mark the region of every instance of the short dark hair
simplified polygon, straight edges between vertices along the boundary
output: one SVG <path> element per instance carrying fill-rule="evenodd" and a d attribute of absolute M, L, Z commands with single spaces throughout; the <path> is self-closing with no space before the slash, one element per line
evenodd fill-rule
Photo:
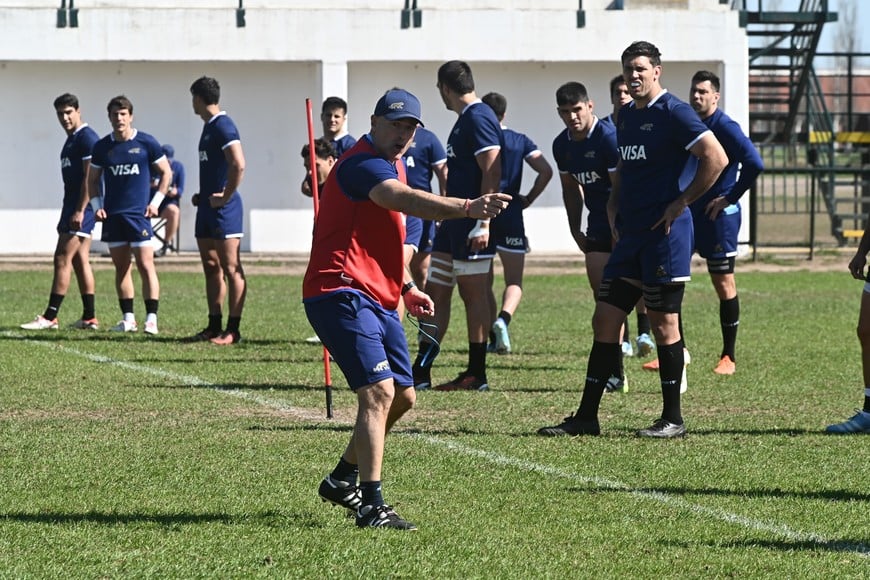
<path fill-rule="evenodd" d="M 453 60 L 444 63 L 439 67 L 437 79 L 439 84 L 445 86 L 449 89 L 461 95 L 469 93 L 475 90 L 474 80 L 470 66 L 464 61 Z"/>
<path fill-rule="evenodd" d="M 193 82 L 189 90 L 193 96 L 197 96 L 207 105 L 214 105 L 219 103 L 220 99 L 220 87 L 219 83 L 216 79 L 206 76 L 202 76 Z"/>
<path fill-rule="evenodd" d="M 661 54 L 658 48 L 650 42 L 644 41 L 635 41 L 623 51 L 621 58 L 621 62 L 623 66 L 629 61 L 639 57 L 647 57 L 653 66 L 661 66 Z"/>
<path fill-rule="evenodd" d="M 619 85 L 627 85 L 625 79 L 622 75 L 618 75 L 611 79 L 609 84 L 610 90 L 610 94 L 611 98 Z"/>
<path fill-rule="evenodd" d="M 709 81 L 716 92 L 720 92 L 720 80 L 718 76 L 710 71 L 702 70 L 696 72 L 693 76 L 691 80 L 692 85 L 704 82 Z"/>
<path fill-rule="evenodd" d="M 572 105 L 578 103 L 589 103 L 589 97 L 586 87 L 582 83 L 576 82 L 568 82 L 559 87 L 556 92 L 556 96 L 557 106 Z"/>
<path fill-rule="evenodd" d="M 337 155 L 333 144 L 330 140 L 323 138 L 319 138 L 314 141 L 314 152 L 317 157 L 324 160 L 330 157 L 337 158 Z M 306 160 L 310 154 L 310 147 L 308 143 L 306 143 L 301 150 L 301 156 Z"/>
<path fill-rule="evenodd" d="M 490 92 L 482 97 L 482 101 L 490 107 L 495 112 L 496 116 L 499 120 L 503 119 L 506 113 L 507 105 L 506 97 L 496 92 Z"/>
<path fill-rule="evenodd" d="M 77 110 L 79 109 L 79 102 L 78 98 L 74 95 L 70 93 L 64 93 L 56 98 L 53 104 L 55 109 L 68 106 L 72 107 Z"/>
<path fill-rule="evenodd" d="M 133 112 L 133 106 L 131 102 L 127 97 L 123 95 L 119 95 L 111 99 L 108 104 L 107 109 L 108 112 L 111 113 L 113 109 L 126 109 L 131 115 Z"/>
<path fill-rule="evenodd" d="M 321 110 L 321 114 L 331 111 L 335 109 L 339 109 L 343 110 L 346 115 L 348 107 L 347 102 L 343 99 L 339 97 L 335 96 L 331 96 L 324 100 L 322 106 Z"/>

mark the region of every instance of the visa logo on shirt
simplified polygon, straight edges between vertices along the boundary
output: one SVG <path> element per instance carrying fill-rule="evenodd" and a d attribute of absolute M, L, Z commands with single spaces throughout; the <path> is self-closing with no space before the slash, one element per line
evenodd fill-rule
<path fill-rule="evenodd" d="M 207 151 L 201 151 L 203 150 L 199 151 L 199 161 L 202 162 L 208 162 L 208 156 Z"/>
<path fill-rule="evenodd" d="M 627 160 L 634 160 L 647 159 L 644 145 L 629 145 L 625 146 L 620 146 L 619 149 L 622 159 Z"/>
<path fill-rule="evenodd" d="M 582 172 L 573 174 L 578 183 L 583 184 L 592 184 L 596 182 L 601 179 L 600 175 L 594 171 L 590 171 L 586 172 Z"/>
<path fill-rule="evenodd" d="M 139 175 L 140 173 L 139 166 L 136 164 L 121 164 L 108 167 L 114 176 L 125 175 Z"/>
<path fill-rule="evenodd" d="M 64 156 L 61 160 L 61 168 L 67 168 L 72 166 L 72 164 L 69 158 Z"/>

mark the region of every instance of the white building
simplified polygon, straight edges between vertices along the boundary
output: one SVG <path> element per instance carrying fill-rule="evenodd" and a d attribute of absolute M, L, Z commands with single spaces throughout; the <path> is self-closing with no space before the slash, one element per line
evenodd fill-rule
<path fill-rule="evenodd" d="M 402 28 L 403 0 L 249 0 L 244 3 L 244 27 L 237 27 L 237 2 L 212 0 L 97 0 L 76 2 L 78 27 L 58 27 L 60 0 L 0 0 L 0 109 L 7 137 L 0 145 L 6 185 L 0 191 L 0 253 L 52 253 L 62 189 L 58 159 L 64 137 L 51 104 L 60 93 L 72 92 L 80 98 L 84 118 L 102 136 L 110 131 L 105 107 L 111 97 L 124 93 L 134 103 L 134 126 L 175 147 L 177 157 L 187 168 L 187 198 L 198 189 L 197 146 L 202 121 L 192 113 L 189 85 L 202 74 L 216 77 L 222 85 L 222 105 L 238 124 L 248 164 L 242 191 L 246 209 L 245 251 L 308 251 L 313 213 L 310 200 L 298 192 L 304 173 L 299 150 L 307 140 L 305 98 L 313 100 L 316 131 L 319 137 L 319 105 L 325 97 L 338 94 L 349 101 L 349 130 L 354 137 L 366 133 L 373 104 L 386 89 L 399 85 L 421 98 L 426 125 L 445 141 L 456 115 L 443 107 L 435 87 L 437 67 L 446 60 L 461 59 L 471 63 L 479 95 L 494 90 L 508 97 L 507 125 L 528 134 L 551 160 L 551 142 L 563 127 L 555 112 L 555 89 L 571 79 L 587 85 L 602 117 L 609 112 L 608 81 L 621 72 L 619 57 L 624 48 L 637 39 L 656 43 L 663 55 L 663 86 L 687 99 L 690 76 L 701 67 L 715 72 L 723 79 L 722 107 L 745 127 L 747 119 L 747 39 L 735 13 L 719 0 L 624 0 L 624 10 L 608 10 L 609 0 L 575 0 L 418 0 L 420 25 Z M 537 251 L 573 251 L 557 178 L 526 216 L 531 245 Z M 192 206 L 183 202 L 181 249 L 194 249 Z"/>

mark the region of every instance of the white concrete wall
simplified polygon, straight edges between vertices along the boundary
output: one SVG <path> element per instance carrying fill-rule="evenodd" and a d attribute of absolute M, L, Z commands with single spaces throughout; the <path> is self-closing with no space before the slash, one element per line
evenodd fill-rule
<path fill-rule="evenodd" d="M 643 3 L 643 8 L 614 11 L 602 10 L 610 2 L 586 1 L 586 28 L 576 29 L 576 0 L 475 0 L 421 1 L 423 28 L 400 29 L 400 0 L 308 0 L 299 2 L 263 0 L 245 2 L 247 27 L 235 28 L 235 2 L 208 0 L 129 0 L 125 2 L 78 1 L 79 28 L 55 28 L 58 1 L 0 1 L 0 109 L 8 138 L 0 146 L 8 186 L 0 190 L 0 251 L 53 251 L 61 185 L 57 157 L 64 137 L 50 103 L 66 90 L 80 96 L 84 118 L 102 135 L 110 130 L 104 106 L 112 96 L 124 93 L 134 102 L 134 125 L 173 145 L 188 171 L 188 195 L 199 189 L 195 153 L 202 122 L 192 114 L 188 86 L 203 73 L 221 80 L 223 106 L 239 125 L 248 165 L 243 190 L 248 219 L 244 250 L 308 251 L 310 201 L 298 192 L 303 173 L 299 151 L 307 139 L 304 98 L 313 99 L 316 127 L 321 99 L 336 93 L 349 101 L 349 129 L 356 137 L 367 131 L 372 106 L 385 89 L 400 85 L 421 97 L 426 125 L 444 140 L 456 116 L 443 108 L 434 86 L 438 65 L 456 57 L 471 63 L 480 95 L 494 89 L 508 97 L 507 125 L 530 135 L 549 158 L 552 139 L 563 128 L 555 112 L 554 90 L 569 79 L 586 83 L 602 116 L 610 110 L 607 81 L 620 72 L 619 55 L 632 40 L 648 39 L 663 51 L 663 85 L 685 99 L 692 72 L 710 67 L 724 79 L 723 108 L 746 126 L 747 42 L 736 16 L 716 0 L 690 0 L 690 10 L 669 10 Z M 533 249 L 574 250 L 562 212 L 557 178 L 527 215 L 530 223 L 546 224 L 529 228 Z M 183 203 L 181 249 L 193 249 L 193 208 Z M 295 210 L 304 226 L 289 235 L 283 213 L 271 219 L 252 218 L 273 210 Z M 26 234 L 27 244 L 15 243 Z"/>

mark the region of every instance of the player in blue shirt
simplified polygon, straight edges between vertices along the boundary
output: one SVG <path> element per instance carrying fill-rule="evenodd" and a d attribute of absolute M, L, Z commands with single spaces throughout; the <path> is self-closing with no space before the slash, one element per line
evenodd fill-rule
<path fill-rule="evenodd" d="M 146 310 L 145 333 L 153 335 L 158 334 L 157 318 L 160 288 L 154 261 L 151 218 L 157 216 L 159 206 L 165 196 L 172 178 L 170 166 L 157 140 L 152 136 L 133 128 L 133 104 L 124 96 L 117 96 L 107 106 L 112 132 L 97 142 L 93 149 L 86 190 L 79 201 L 78 210 L 72 219 L 74 226 L 82 221 L 88 202 L 94 208 L 97 219 L 103 221 L 102 241 L 107 243 L 115 270 L 116 289 L 123 319 L 110 330 L 121 332 L 136 332 L 138 328 L 134 313 L 134 287 L 131 272 L 133 256 L 142 281 L 142 289 Z M 151 196 L 150 178 L 152 170 L 160 176 L 156 195 Z M 104 200 L 98 193 L 101 179 L 105 190 Z"/>
<path fill-rule="evenodd" d="M 714 373 L 728 375 L 735 373 L 735 351 L 739 317 L 739 301 L 734 274 L 738 237 L 741 221 L 741 209 L 738 200 L 753 184 L 764 168 L 758 151 L 736 122 L 718 108 L 720 81 L 717 75 L 709 71 L 697 71 L 691 80 L 691 106 L 722 145 L 728 157 L 728 164 L 713 187 L 691 205 L 695 238 L 695 249 L 706 261 L 711 280 L 720 302 L 720 320 L 724 347 Z"/>
<path fill-rule="evenodd" d="M 159 217 L 166 219 L 164 242 L 162 247 L 156 252 L 155 256 L 164 256 L 168 252 L 178 252 L 178 244 L 174 242 L 178 232 L 180 220 L 180 200 L 183 194 L 186 178 L 185 169 L 182 163 L 174 159 L 174 148 L 168 144 L 163 144 L 162 150 L 169 161 L 172 172 L 172 181 L 165 197 L 159 208 Z M 156 191 L 159 180 L 152 180 L 152 192 Z"/>
<path fill-rule="evenodd" d="M 495 301 L 491 306 L 491 313 L 495 320 L 490 331 L 490 349 L 499 354 L 510 354 L 511 346 L 508 328 L 522 297 L 522 284 L 524 269 L 524 259 L 528 246 L 523 217 L 523 213 L 543 192 L 553 175 L 552 167 L 534 142 L 524 134 L 506 128 L 503 124 L 507 106 L 506 98 L 498 93 L 490 92 L 481 99 L 492 108 L 502 127 L 503 135 L 501 191 L 512 196 L 512 200 L 507 209 L 491 222 L 491 239 L 502 263 L 505 282 L 501 308 L 497 315 Z M 526 195 L 520 194 L 524 164 L 528 164 L 537 174 L 533 183 Z M 490 276 L 494 273 L 491 267 Z"/>
<path fill-rule="evenodd" d="M 443 146 L 435 134 L 427 129 L 419 127 L 414 139 L 404 157 L 406 165 L 408 184 L 419 190 L 433 192 L 431 181 L 433 176 L 437 178 L 439 195 L 446 195 L 447 156 Z M 410 261 L 409 268 L 416 284 L 421 288 L 425 286 L 436 228 L 436 222 L 407 215 L 406 228 L 417 227 L 411 223 L 419 220 L 420 234 L 416 239 L 409 237 L 408 242 L 416 245 L 416 251 Z"/>
<path fill-rule="evenodd" d="M 662 415 L 650 427 L 636 432 L 639 437 L 665 438 L 682 437 L 686 432 L 680 406 L 681 378 L 685 373 L 683 346 L 678 323 L 685 283 L 690 278 L 690 262 L 694 243 L 689 205 L 711 187 L 727 164 L 727 156 L 713 134 L 698 118 L 689 105 L 670 94 L 659 84 L 662 69 L 659 50 L 650 43 L 638 40 L 622 53 L 623 73 L 634 101 L 620 110 L 617 128 L 617 142 L 620 158 L 617 171 L 611 173 L 612 189 L 607 208 L 612 231 L 617 241 L 605 267 L 597 298 L 593 319 L 594 341 L 589 357 L 584 390 L 578 411 L 556 426 L 541 428 L 538 433 L 545 436 L 599 435 L 598 408 L 608 382 L 618 375 L 620 358 L 620 333 L 623 322 L 641 296 L 645 299 L 657 343 L 663 403 Z M 684 192 L 680 190 L 679 176 L 691 154 L 699 159 L 698 171 Z"/>
<path fill-rule="evenodd" d="M 95 223 L 93 210 L 88 206 L 80 227 L 72 229 L 70 220 L 77 207 L 84 188 L 84 183 L 90 164 L 92 148 L 99 138 L 96 132 L 82 121 L 77 96 L 66 93 L 55 99 L 53 104 L 59 121 L 67 136 L 60 155 L 64 194 L 60 218 L 57 225 L 58 239 L 54 254 L 54 275 L 48 305 L 44 313 L 20 327 L 29 330 L 58 329 L 57 314 L 68 290 L 73 270 L 76 275 L 83 305 L 82 317 L 71 326 L 75 328 L 97 330 L 99 323 L 95 315 L 95 282 L 89 259 L 91 236 Z"/>
<path fill-rule="evenodd" d="M 323 130 L 323 139 L 331 143 L 336 161 L 340 158 L 343 153 L 348 150 L 356 143 L 356 139 L 349 135 L 346 127 L 347 121 L 347 101 L 334 95 L 323 100 L 320 117 Z M 301 186 L 301 190 L 304 195 L 311 197 L 311 185 L 306 177 Z"/>
<path fill-rule="evenodd" d="M 462 219 L 443 222 L 439 228 L 435 238 L 426 290 L 435 303 L 435 317 L 423 321 L 437 327 L 436 341 L 441 341 L 449 318 L 450 299 L 454 284 L 459 286 L 460 295 L 465 305 L 469 343 L 468 366 L 455 380 L 436 386 L 436 390 L 487 390 L 486 361 L 488 331 L 493 322 L 491 308 L 494 299 L 489 271 L 495 252 L 489 237 L 489 220 Z M 466 62 L 449 60 L 439 68 L 436 84 L 445 107 L 459 115 L 447 141 L 447 196 L 468 197 L 499 192 L 501 176 L 501 152 L 504 142 L 501 127 L 493 111 L 476 96 L 472 71 Z M 437 352 L 437 343 L 424 337 L 414 364 L 414 384 L 417 389 L 431 387 L 431 365 Z"/>
<path fill-rule="evenodd" d="M 231 345 L 241 341 L 240 324 L 246 297 L 246 278 L 240 259 L 240 245 L 243 234 L 244 204 L 238 189 L 245 171 L 245 159 L 238 131 L 234 122 L 220 107 L 220 85 L 216 79 L 204 76 L 196 80 L 190 88 L 194 113 L 205 122 L 199 142 L 199 192 L 191 199 L 197 208 L 195 234 L 206 281 L 206 295 L 208 311 L 208 326 L 188 340 L 193 341 L 209 340 L 217 345 Z M 228 318 L 226 328 L 222 330 L 222 310 L 225 297 L 228 301 Z"/>

